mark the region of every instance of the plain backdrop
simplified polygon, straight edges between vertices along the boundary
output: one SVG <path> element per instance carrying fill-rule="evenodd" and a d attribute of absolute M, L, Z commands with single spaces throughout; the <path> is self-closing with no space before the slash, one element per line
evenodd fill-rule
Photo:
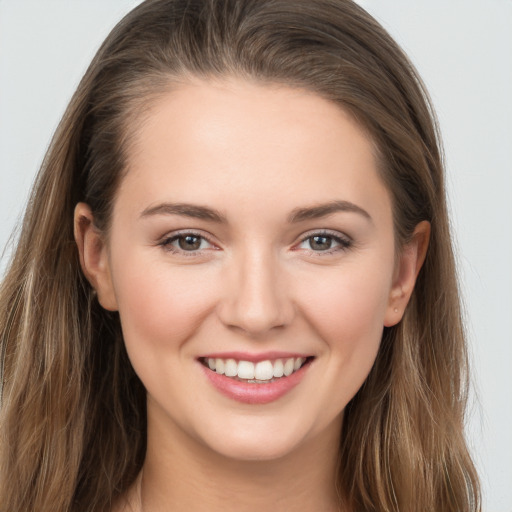
<path fill-rule="evenodd" d="M 360 0 L 360 4 L 376 17 L 405 49 L 419 70 L 428 87 L 438 113 L 445 144 L 450 205 L 455 235 L 473 362 L 473 389 L 467 429 L 470 442 L 483 482 L 486 512 L 512 512 L 512 142 L 512 0 Z M 119 18 L 139 2 L 135 0 L 0 0 L 0 253 L 21 216 L 31 184 L 55 128 L 80 78 L 98 46 Z M 0 273 L 6 267 L 9 249 L 0 262 Z"/>

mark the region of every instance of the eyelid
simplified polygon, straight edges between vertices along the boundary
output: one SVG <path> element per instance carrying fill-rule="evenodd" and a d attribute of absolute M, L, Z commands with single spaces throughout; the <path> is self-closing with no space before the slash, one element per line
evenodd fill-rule
<path fill-rule="evenodd" d="M 157 241 L 157 245 L 162 247 L 165 250 L 172 253 L 189 257 L 204 255 L 204 251 L 218 250 L 222 249 L 212 240 L 213 236 L 201 230 L 195 229 L 181 229 L 166 234 Z M 302 234 L 297 242 L 293 244 L 292 250 L 303 250 L 317 257 L 324 256 L 343 251 L 348 250 L 354 243 L 351 237 L 339 231 L 327 229 L 314 229 Z M 191 251 L 182 250 L 170 244 L 182 236 L 189 235 L 196 236 L 206 241 L 211 247 L 204 249 L 199 249 Z M 302 249 L 298 246 L 314 236 L 324 236 L 332 238 L 338 245 L 325 251 L 321 251 Z"/>
<path fill-rule="evenodd" d="M 215 250 L 220 250 L 220 246 L 212 241 L 212 236 L 204 231 L 193 229 L 181 229 L 166 234 L 157 241 L 157 245 L 161 247 L 165 250 L 175 254 L 187 256 L 187 257 L 204 255 L 204 251 Z M 171 243 L 180 237 L 188 235 L 196 236 L 208 242 L 212 247 L 207 249 L 200 249 L 193 251 L 186 251 L 172 246 Z"/>
<path fill-rule="evenodd" d="M 317 229 L 315 230 L 311 230 L 305 233 L 301 234 L 299 241 L 293 245 L 293 250 L 304 250 L 315 256 L 324 256 L 331 255 L 334 253 L 345 251 L 352 247 L 354 243 L 353 239 L 344 233 L 338 231 L 327 229 Z M 304 249 L 300 249 L 300 245 L 314 236 L 326 236 L 331 238 L 336 241 L 339 245 L 333 248 L 322 251 L 317 251 Z"/>

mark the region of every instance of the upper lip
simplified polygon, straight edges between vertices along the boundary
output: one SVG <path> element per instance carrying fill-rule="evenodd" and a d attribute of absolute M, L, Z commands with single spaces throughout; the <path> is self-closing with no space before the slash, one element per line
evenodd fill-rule
<path fill-rule="evenodd" d="M 272 351 L 257 353 L 252 353 L 236 351 L 232 351 L 230 352 L 220 352 L 210 353 L 200 356 L 199 359 L 230 359 L 248 361 L 256 363 L 261 361 L 282 359 L 297 358 L 301 357 L 306 358 L 311 357 L 311 354 L 298 353 L 294 352 Z"/>

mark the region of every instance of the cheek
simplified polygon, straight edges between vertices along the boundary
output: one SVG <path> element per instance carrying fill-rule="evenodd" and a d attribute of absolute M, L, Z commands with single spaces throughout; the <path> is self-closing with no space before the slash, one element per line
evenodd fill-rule
<path fill-rule="evenodd" d="M 373 261 L 367 265 L 358 260 L 358 264 L 344 266 L 324 279 L 310 279 L 310 286 L 303 288 L 302 296 L 307 298 L 302 307 L 305 316 L 312 327 L 323 342 L 329 361 L 326 367 L 325 384 L 333 387 L 325 392 L 325 396 L 333 397 L 333 388 L 337 399 L 330 399 L 322 406 L 334 415 L 343 409 L 364 382 L 374 363 L 381 341 L 392 278 L 392 258 L 388 258 L 389 265 Z"/>
<path fill-rule="evenodd" d="M 366 339 L 380 339 L 391 285 L 390 272 L 379 272 L 378 268 L 371 269 L 371 265 L 360 269 L 354 266 L 341 269 L 337 272 L 332 272 L 324 279 L 311 279 L 310 286 L 305 286 L 300 294 L 304 299 L 302 303 L 305 314 L 320 333 L 325 340 L 331 343 L 342 343 L 348 345 L 359 344 Z"/>
<path fill-rule="evenodd" d="M 322 341 L 324 349 L 323 355 L 327 357 L 328 362 L 324 368 L 324 378 L 319 385 L 318 395 L 325 398 L 317 403 L 318 408 L 324 411 L 325 417 L 333 419 L 339 415 L 364 383 L 375 361 L 381 341 L 383 329 L 383 321 L 386 309 L 390 281 L 377 272 L 368 272 L 363 275 L 354 270 L 346 274 L 340 273 L 337 277 L 323 283 L 316 282 L 316 286 L 311 286 L 307 302 L 302 304 L 304 315 L 315 332 Z"/>
<path fill-rule="evenodd" d="M 128 350 L 135 345 L 140 346 L 172 345 L 176 348 L 191 336 L 211 309 L 213 301 L 213 286 L 205 287 L 204 284 L 215 278 L 193 270 L 193 267 L 173 268 L 162 262 L 151 264 L 146 257 L 128 256 L 114 266 L 116 273 L 113 278 L 124 337 Z"/>

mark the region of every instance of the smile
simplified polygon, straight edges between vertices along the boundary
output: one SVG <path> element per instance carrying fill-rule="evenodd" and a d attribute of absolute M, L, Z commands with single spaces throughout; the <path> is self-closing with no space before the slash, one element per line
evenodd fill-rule
<path fill-rule="evenodd" d="M 290 358 L 271 360 L 266 360 L 255 362 L 244 360 L 236 360 L 232 358 L 202 358 L 201 362 L 211 370 L 221 375 L 240 381 L 257 384 L 270 383 L 275 381 L 280 378 L 289 376 L 300 369 L 304 365 L 308 358 L 304 357 L 290 357 Z"/>
<path fill-rule="evenodd" d="M 288 394 L 302 381 L 315 359 L 313 356 L 306 357 L 301 355 L 270 353 L 265 355 L 253 356 L 237 353 L 229 354 L 214 354 L 199 358 L 198 361 L 208 382 L 219 392 L 232 400 L 248 404 L 265 404 L 275 401 Z"/>

